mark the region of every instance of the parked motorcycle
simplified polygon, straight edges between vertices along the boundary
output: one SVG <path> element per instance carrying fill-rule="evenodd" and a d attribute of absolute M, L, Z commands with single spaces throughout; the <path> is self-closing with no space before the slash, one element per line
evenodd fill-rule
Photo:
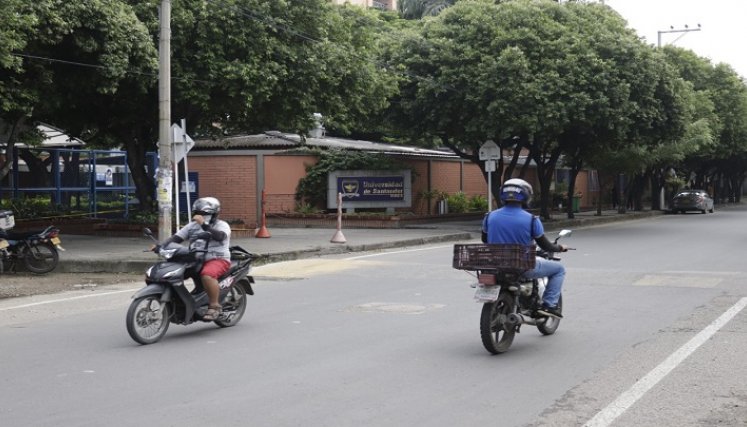
<path fill-rule="evenodd" d="M 554 260 L 559 260 L 553 252 L 539 251 L 533 246 L 480 244 L 454 245 L 454 256 L 453 267 L 461 270 L 476 271 L 478 281 L 475 293 L 475 300 L 483 304 L 480 322 L 480 331 L 482 342 L 487 351 L 493 354 L 505 353 L 510 347 L 516 334 L 524 324 L 535 325 L 541 334 L 548 335 L 555 333 L 560 323 L 560 318 L 540 314 L 536 311 L 541 307 L 543 293 L 548 279 L 544 278 L 531 280 L 523 277 L 523 272 L 534 268 L 536 257 Z M 571 230 L 562 230 L 554 242 L 571 235 Z M 562 314 L 562 294 L 558 302 L 558 309 Z"/>
<path fill-rule="evenodd" d="M 6 271 L 15 271 L 20 262 L 29 272 L 36 274 L 45 274 L 55 269 L 59 261 L 59 251 L 64 251 L 59 234 L 59 229 L 54 226 L 49 226 L 42 231 L 20 232 L 11 231 L 15 224 L 12 211 L 4 211 L 2 215 L 2 222 L 0 226 L 0 273 Z"/>
<path fill-rule="evenodd" d="M 165 260 L 156 263 L 146 271 L 145 286 L 134 295 L 126 316 L 127 330 L 132 339 L 141 344 L 149 344 L 157 342 L 165 335 L 170 323 L 186 325 L 196 322 L 204 322 L 203 317 L 208 309 L 208 297 L 202 285 L 199 273 L 202 267 L 210 238 L 210 233 L 205 232 L 187 246 L 173 243 L 161 247 L 157 245 L 154 249 Z M 236 325 L 244 315 L 247 305 L 247 295 L 254 295 L 252 287 L 253 277 L 249 275 L 252 260 L 256 257 L 239 246 L 231 246 L 230 250 L 231 254 L 231 266 L 228 272 L 219 278 L 220 298 L 223 313 L 212 322 L 221 327 L 228 327 Z M 184 282 L 191 278 L 195 286 L 190 292 Z M 144 233 L 154 241 L 158 243 L 150 230 L 145 228 Z"/>

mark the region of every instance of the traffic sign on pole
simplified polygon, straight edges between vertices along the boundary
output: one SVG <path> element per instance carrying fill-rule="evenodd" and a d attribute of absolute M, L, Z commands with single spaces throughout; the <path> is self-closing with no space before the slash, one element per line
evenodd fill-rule
<path fill-rule="evenodd" d="M 492 210 L 492 175 L 496 170 L 496 162 L 494 161 L 501 159 L 501 151 L 499 146 L 494 141 L 487 141 L 479 148 L 479 159 L 485 162 L 485 168 L 488 178 L 488 211 Z"/>
<path fill-rule="evenodd" d="M 498 160 L 501 156 L 501 152 L 499 147 L 494 141 L 488 141 L 481 145 L 478 153 L 479 159 L 484 161 L 487 160 Z"/>

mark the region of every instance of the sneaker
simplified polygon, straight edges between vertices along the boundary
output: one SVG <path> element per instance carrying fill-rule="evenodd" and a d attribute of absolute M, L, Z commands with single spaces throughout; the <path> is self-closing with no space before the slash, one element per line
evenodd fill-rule
<path fill-rule="evenodd" d="M 558 318 L 562 318 L 563 317 L 558 307 L 557 306 L 553 307 L 548 307 L 543 304 L 540 308 L 537 309 L 537 313 L 542 315 L 547 316 Z"/>

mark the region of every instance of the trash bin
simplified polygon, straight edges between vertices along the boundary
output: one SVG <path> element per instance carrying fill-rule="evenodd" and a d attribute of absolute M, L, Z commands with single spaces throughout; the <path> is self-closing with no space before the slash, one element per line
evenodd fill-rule
<path fill-rule="evenodd" d="M 574 196 L 572 200 L 572 210 L 574 213 L 578 213 L 580 209 L 580 206 L 581 196 Z"/>
<path fill-rule="evenodd" d="M 0 230 L 9 230 L 13 228 L 15 224 L 13 211 L 0 211 Z"/>
<path fill-rule="evenodd" d="M 446 200 L 439 200 L 437 203 L 438 214 L 443 215 L 448 213 L 448 204 Z"/>

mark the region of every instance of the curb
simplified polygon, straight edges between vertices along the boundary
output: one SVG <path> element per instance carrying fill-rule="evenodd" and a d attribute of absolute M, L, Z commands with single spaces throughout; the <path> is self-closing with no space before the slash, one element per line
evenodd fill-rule
<path fill-rule="evenodd" d="M 386 242 L 356 245 L 348 245 L 332 247 L 321 247 L 313 249 L 262 254 L 258 257 L 252 265 L 257 266 L 278 262 L 317 257 L 318 256 L 360 252 L 410 246 L 415 246 L 441 242 L 468 240 L 474 238 L 471 232 L 458 232 L 449 234 Z M 157 257 L 152 260 L 110 261 L 92 260 L 68 260 L 59 264 L 55 272 L 60 273 L 124 273 L 143 272 L 157 261 Z"/>
<path fill-rule="evenodd" d="M 654 217 L 666 214 L 666 211 L 641 211 L 622 214 L 603 216 L 599 216 L 587 217 L 583 219 L 578 218 L 570 219 L 564 219 L 547 222 L 543 222 L 544 226 L 547 231 L 558 231 L 564 228 L 577 228 L 586 227 L 615 222 L 630 221 Z"/>

